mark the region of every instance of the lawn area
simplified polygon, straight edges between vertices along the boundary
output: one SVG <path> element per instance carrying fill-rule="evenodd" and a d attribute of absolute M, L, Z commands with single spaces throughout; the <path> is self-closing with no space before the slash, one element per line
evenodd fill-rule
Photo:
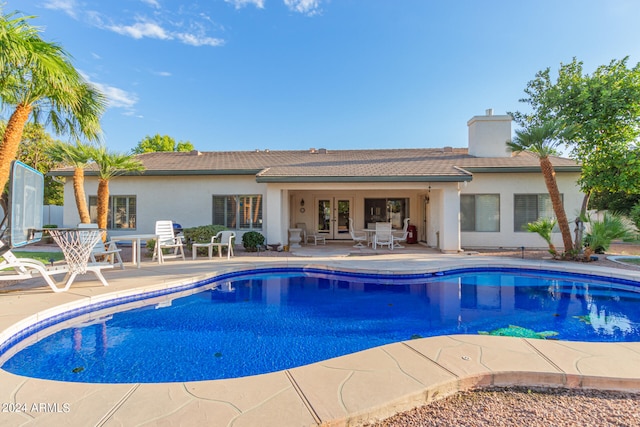
<path fill-rule="evenodd" d="M 49 264 L 52 258 L 55 261 L 59 261 L 64 259 L 63 253 L 58 251 L 56 252 L 46 252 L 24 251 L 15 251 L 15 250 L 11 252 L 18 258 L 30 258 L 38 260 L 45 264 Z"/>
<path fill-rule="evenodd" d="M 640 266 L 640 257 L 632 257 L 626 258 L 620 257 L 615 260 L 621 263 L 633 265 Z"/>

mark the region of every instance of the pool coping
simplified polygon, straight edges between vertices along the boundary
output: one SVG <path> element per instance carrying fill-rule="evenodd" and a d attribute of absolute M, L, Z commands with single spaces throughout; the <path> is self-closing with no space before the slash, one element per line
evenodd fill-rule
<path fill-rule="evenodd" d="M 640 343 L 582 343 L 471 335 L 455 335 L 420 339 L 392 344 L 284 371 L 244 378 L 180 383 L 143 384 L 98 384 L 68 383 L 22 377 L 0 370 L 2 405 L 9 404 L 0 416 L 0 423 L 65 423 L 69 425 L 127 425 L 148 423 L 230 425 L 356 425 L 381 418 L 466 389 L 492 385 L 517 385 L 592 388 L 640 392 L 640 372 L 633 367 L 640 366 Z M 127 297 L 143 291 L 173 288 L 222 273 L 266 267 L 300 267 L 374 274 L 400 274 L 404 271 L 436 272 L 447 271 L 463 265 L 467 268 L 480 267 L 528 268 L 640 280 L 640 273 L 630 270 L 608 269 L 586 264 L 481 257 L 410 254 L 365 260 L 359 259 L 244 258 L 227 261 L 192 261 L 107 272 L 110 288 L 104 288 L 96 281 L 82 280 L 67 293 L 55 294 L 41 287 L 0 295 L 0 343 L 30 322 L 90 303 L 98 303 L 114 296 Z M 19 412 L 21 402 L 27 411 Z"/>

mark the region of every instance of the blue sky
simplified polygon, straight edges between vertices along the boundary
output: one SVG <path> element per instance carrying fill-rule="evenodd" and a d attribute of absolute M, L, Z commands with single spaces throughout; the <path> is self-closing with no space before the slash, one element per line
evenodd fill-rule
<path fill-rule="evenodd" d="M 42 29 L 44 39 L 60 43 L 73 56 L 75 67 L 111 99 L 102 121 L 104 143 L 113 151 L 130 151 L 143 137 L 157 133 L 190 142 L 200 151 L 305 149 L 312 148 L 344 149 L 467 146 L 467 120 L 491 107 L 496 115 L 527 108 L 518 101 L 537 71 L 579 58 L 589 73 L 598 66 L 629 55 L 630 66 L 640 61 L 640 2 L 633 0 L 538 0 L 532 1 L 422 0 L 9 0 L 4 7 L 5 12 L 16 10 L 37 17 L 31 22 Z"/>

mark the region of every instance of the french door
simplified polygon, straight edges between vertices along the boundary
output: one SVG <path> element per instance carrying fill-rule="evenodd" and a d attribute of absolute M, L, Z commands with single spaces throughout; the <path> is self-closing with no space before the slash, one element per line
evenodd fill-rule
<path fill-rule="evenodd" d="M 328 239 L 351 239 L 349 231 L 349 219 L 351 216 L 351 211 L 353 204 L 353 198 L 328 197 L 324 198 L 320 197 L 316 199 L 316 233 L 324 235 Z"/>

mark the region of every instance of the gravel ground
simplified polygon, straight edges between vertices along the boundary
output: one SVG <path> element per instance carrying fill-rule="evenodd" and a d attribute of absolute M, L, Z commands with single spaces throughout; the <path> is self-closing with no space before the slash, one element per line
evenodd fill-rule
<path fill-rule="evenodd" d="M 371 427 L 456 426 L 476 427 L 483 426 L 538 426 L 542 427 L 587 426 L 599 427 L 610 426 L 640 426 L 640 394 L 589 390 L 507 388 L 492 388 L 483 390 L 462 392 L 450 397 L 410 411 L 396 415 L 376 424 L 367 424 Z"/>

